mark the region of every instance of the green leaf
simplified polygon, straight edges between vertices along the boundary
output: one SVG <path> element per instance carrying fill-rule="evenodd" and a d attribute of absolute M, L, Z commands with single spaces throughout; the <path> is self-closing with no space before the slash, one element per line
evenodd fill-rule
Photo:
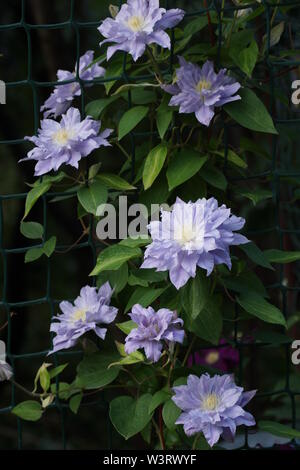
<path fill-rule="evenodd" d="M 170 161 L 167 172 L 167 178 L 170 191 L 183 183 L 194 176 L 202 167 L 206 163 L 208 156 L 202 156 L 194 150 L 189 148 L 182 149 L 184 150 L 176 152 Z"/>
<path fill-rule="evenodd" d="M 216 168 L 212 167 L 208 168 L 205 167 L 201 172 L 201 177 L 208 183 L 212 186 L 222 190 L 224 191 L 226 189 L 227 185 L 227 181 L 224 175 L 221 171 Z"/>
<path fill-rule="evenodd" d="M 231 37 L 230 45 L 228 53 L 231 58 L 236 64 L 237 65 L 239 65 L 237 59 L 240 52 L 250 44 L 253 39 L 254 35 L 254 31 L 251 29 L 243 29 L 243 30 L 236 32 L 233 33 Z"/>
<path fill-rule="evenodd" d="M 94 181 L 90 186 L 86 187 L 82 187 L 78 192 L 78 199 L 80 203 L 83 207 L 88 213 L 92 213 L 93 215 L 97 215 L 97 209 L 101 204 L 105 204 L 107 200 L 108 194 L 106 186 L 99 181 Z"/>
<path fill-rule="evenodd" d="M 127 356 L 125 352 L 125 357 L 123 357 L 119 360 L 110 364 L 109 367 L 109 368 L 117 366 L 131 365 L 146 361 L 144 356 L 141 352 L 137 351 L 134 352 L 128 355 Z M 124 345 L 122 345 L 123 347 L 124 349 Z"/>
<path fill-rule="evenodd" d="M 119 124 L 118 139 L 120 140 L 135 128 L 146 116 L 148 112 L 149 108 L 145 106 L 137 106 L 132 108 L 125 113 L 120 120 Z"/>
<path fill-rule="evenodd" d="M 259 50 L 257 44 L 255 40 L 252 40 L 249 46 L 244 49 L 238 54 L 237 58 L 236 63 L 241 69 L 243 71 L 247 74 L 248 77 L 251 77 L 252 73 L 257 61 Z"/>
<path fill-rule="evenodd" d="M 97 259 L 96 266 L 90 274 L 90 276 L 97 275 L 102 271 L 111 270 L 115 271 L 119 269 L 124 263 L 134 258 L 139 257 L 142 255 L 140 248 L 136 247 L 128 247 L 120 244 L 116 244 L 105 249 L 101 251 Z"/>
<path fill-rule="evenodd" d="M 209 281 L 205 274 L 199 271 L 198 272 L 195 278 L 190 280 L 181 290 L 182 300 L 182 304 L 185 311 L 192 320 L 196 318 L 200 313 L 203 309 L 209 298 Z"/>
<path fill-rule="evenodd" d="M 268 302 L 261 296 L 255 293 L 250 291 L 249 293 L 245 293 L 238 297 L 237 296 L 237 301 L 244 310 L 249 313 L 268 323 L 278 324 L 281 325 L 286 326 L 286 322 L 284 317 L 281 311 L 276 307 Z"/>
<path fill-rule="evenodd" d="M 19 417 L 20 418 L 27 421 L 38 421 L 41 417 L 43 413 L 42 407 L 40 403 L 36 401 L 30 400 L 29 401 L 25 401 L 20 403 L 12 409 L 12 413 Z"/>
<path fill-rule="evenodd" d="M 98 99 L 87 104 L 86 108 L 85 109 L 86 115 L 90 116 L 95 120 L 99 119 L 99 118 L 101 114 L 109 105 L 121 97 L 117 96 L 111 96 L 111 97 L 100 99 Z"/>
<path fill-rule="evenodd" d="M 137 286 L 148 287 L 149 283 L 149 281 L 142 279 L 132 274 L 131 273 L 128 279 L 128 285 L 133 286 Z"/>
<path fill-rule="evenodd" d="M 272 263 L 284 264 L 294 262 L 300 260 L 300 251 L 284 251 L 273 249 L 269 249 L 271 250 L 266 250 L 264 251 L 264 255 L 269 262 Z"/>
<path fill-rule="evenodd" d="M 170 431 L 175 430 L 176 426 L 175 422 L 179 417 L 181 413 L 181 411 L 175 404 L 172 399 L 168 399 L 170 400 L 166 401 L 163 407 L 162 414 L 164 422 L 166 426 Z"/>
<path fill-rule="evenodd" d="M 213 344 L 218 345 L 220 337 L 222 330 L 223 322 L 221 310 L 220 305 L 220 299 L 216 296 L 209 299 L 205 305 L 201 312 L 196 319 L 189 322 L 189 329 L 193 332 L 199 337 Z"/>
<path fill-rule="evenodd" d="M 149 407 L 148 413 L 151 414 L 152 414 L 155 409 L 159 406 L 164 403 L 169 399 L 170 399 L 170 392 L 167 391 L 163 389 L 158 391 L 152 396 L 152 397 Z"/>
<path fill-rule="evenodd" d="M 47 392 L 50 386 L 50 376 L 48 371 L 46 367 L 44 367 L 40 372 L 39 379 L 41 387 L 45 393 L 46 392 Z"/>
<path fill-rule="evenodd" d="M 153 289 L 155 288 L 143 287 L 138 287 L 133 293 L 130 298 L 127 304 L 125 309 L 125 313 L 127 313 L 132 307 L 134 305 L 138 303 L 142 306 L 147 307 L 155 301 L 166 289 L 167 288 Z"/>
<path fill-rule="evenodd" d="M 44 230 L 42 225 L 36 222 L 26 222 L 22 221 L 20 225 L 20 230 L 23 236 L 30 239 L 42 239 Z"/>
<path fill-rule="evenodd" d="M 132 268 L 131 273 L 134 277 L 146 282 L 149 283 L 159 282 L 164 281 L 167 279 L 167 272 L 157 272 L 153 269 L 133 269 Z"/>
<path fill-rule="evenodd" d="M 88 174 L 88 179 L 89 181 L 93 179 L 97 176 L 98 173 L 100 168 L 101 168 L 102 164 L 101 162 L 97 163 L 96 163 L 89 167 Z"/>
<path fill-rule="evenodd" d="M 128 281 L 128 267 L 127 263 L 124 263 L 118 270 L 114 271 L 104 271 L 99 274 L 97 278 L 97 286 L 99 287 L 105 283 L 108 280 L 110 284 L 115 293 L 117 294 L 122 291 L 125 287 Z"/>
<path fill-rule="evenodd" d="M 282 21 L 271 29 L 270 34 L 270 48 L 277 44 L 279 42 L 282 35 L 284 31 L 285 24 L 284 21 Z M 264 35 L 263 40 L 264 46 L 263 48 L 263 52 L 265 52 L 267 47 L 267 35 Z"/>
<path fill-rule="evenodd" d="M 110 364 L 118 360 L 119 358 L 118 354 L 107 354 L 102 351 L 96 353 L 85 356 L 83 360 L 79 364 L 77 368 L 76 387 L 81 388 L 88 389 L 86 390 L 101 388 L 107 385 L 115 380 L 119 373 L 120 369 L 116 367 L 110 369 L 108 368 Z"/>
<path fill-rule="evenodd" d="M 150 83 L 144 82 L 146 83 L 128 83 L 120 86 L 113 94 L 113 95 L 124 94 L 131 90 L 132 92 L 137 91 L 145 92 L 145 88 L 156 88 L 160 86 L 158 84 Z"/>
<path fill-rule="evenodd" d="M 163 167 L 167 154 L 167 146 L 164 142 L 150 151 L 146 159 L 143 172 L 143 182 L 145 190 L 151 187 L 154 181 L 157 177 Z"/>
<path fill-rule="evenodd" d="M 51 185 L 51 183 L 47 182 L 41 182 L 30 190 L 27 195 L 25 205 L 25 212 L 23 217 L 23 221 L 25 219 L 34 205 L 40 197 L 50 189 Z"/>
<path fill-rule="evenodd" d="M 36 187 L 40 186 L 41 185 L 39 184 L 46 183 L 50 183 L 51 185 L 57 183 L 61 182 L 65 177 L 67 175 L 63 172 L 59 172 L 58 174 L 52 175 L 45 175 L 42 177 L 42 183 L 41 183 L 41 180 L 39 179 L 36 180 L 33 186 Z"/>
<path fill-rule="evenodd" d="M 27 263 L 35 261 L 41 257 L 44 253 L 44 252 L 43 248 L 32 248 L 28 250 L 27 250 L 25 254 L 25 261 L 23 262 Z"/>
<path fill-rule="evenodd" d="M 78 389 L 74 388 L 75 386 L 75 382 L 71 384 L 64 382 L 58 382 L 58 388 L 56 383 L 51 384 L 51 393 L 54 394 L 58 394 L 58 397 L 63 400 L 68 400 L 73 394 L 78 393 Z"/>
<path fill-rule="evenodd" d="M 278 134 L 277 130 L 275 129 L 273 121 L 270 115 L 261 100 L 257 97 L 253 91 L 247 88 L 244 88 L 238 91 L 241 98 L 241 100 L 229 103 L 224 106 L 225 110 L 229 115 L 232 118 L 242 126 L 255 131 L 274 134 Z"/>
<path fill-rule="evenodd" d="M 146 236 L 147 237 L 142 236 L 144 237 L 130 238 L 128 238 L 121 240 L 119 244 L 122 246 L 125 246 L 133 248 L 146 246 L 147 245 L 151 242 L 151 238 Z"/>
<path fill-rule="evenodd" d="M 239 246 L 254 263 L 260 266 L 273 270 L 275 268 L 273 268 L 264 254 L 253 242 L 249 242 L 251 243 L 244 244 Z"/>
<path fill-rule="evenodd" d="M 64 369 L 68 366 L 68 364 L 65 364 L 58 366 L 53 369 L 49 371 L 49 374 L 51 379 L 56 377 L 58 375 L 62 373 Z"/>
<path fill-rule="evenodd" d="M 75 414 L 77 414 L 79 408 L 83 397 L 83 394 L 81 393 L 79 394 L 77 394 L 72 397 L 71 398 L 69 402 L 69 406 L 71 411 Z"/>
<path fill-rule="evenodd" d="M 123 70 L 123 59 L 116 58 L 115 61 L 110 62 L 110 63 L 106 69 L 105 77 L 106 81 L 105 80 L 104 85 L 106 90 L 106 94 L 108 95 L 111 89 L 117 81 L 117 80 L 123 78 L 121 77 Z M 115 80 L 111 79 L 115 78 Z"/>
<path fill-rule="evenodd" d="M 111 400 L 109 413 L 111 421 L 116 429 L 126 440 L 140 432 L 145 428 L 153 416 L 148 413 L 150 403 L 152 398 L 152 394 L 144 394 L 136 400 L 134 398 L 127 396 L 121 396 Z"/>
<path fill-rule="evenodd" d="M 283 344 L 291 344 L 293 340 L 292 339 L 291 337 L 282 334 L 275 331 L 258 330 L 253 333 L 253 335 L 254 339 L 259 342 L 268 343 L 271 345 L 273 345 L 277 346 Z"/>
<path fill-rule="evenodd" d="M 108 173 L 101 173 L 96 176 L 97 180 L 98 180 L 108 187 L 108 188 L 117 190 L 124 191 L 136 189 L 133 185 L 129 184 L 126 180 L 121 177 L 120 176 Z"/>
<path fill-rule="evenodd" d="M 248 165 L 247 164 L 242 158 L 233 151 L 230 149 L 228 149 L 227 154 L 227 161 L 241 168 L 246 169 Z M 225 150 L 221 151 L 215 150 L 211 150 L 212 153 L 221 157 L 224 159 L 225 157 Z"/>
<path fill-rule="evenodd" d="M 37 248 L 32 248 L 26 251 L 25 258 L 25 263 L 27 263 L 35 261 L 45 254 L 48 258 L 49 257 L 51 256 L 55 248 L 56 244 L 56 237 L 54 236 L 49 239 L 49 240 L 45 242 L 43 247 Z"/>
<path fill-rule="evenodd" d="M 260 420 L 262 421 L 258 421 L 258 428 L 262 430 L 263 431 L 267 432 L 276 436 L 288 438 L 293 439 L 299 439 L 300 437 L 300 431 L 288 426 L 275 422 L 264 420 Z"/>
<path fill-rule="evenodd" d="M 252 271 L 242 271 L 239 275 L 235 276 L 229 276 L 224 278 L 220 278 L 220 282 L 228 289 L 240 293 L 246 293 L 250 291 L 250 290 L 262 295 L 264 297 L 268 297 L 267 292 L 263 284 L 258 276 Z"/>
<path fill-rule="evenodd" d="M 257 189 L 253 191 L 243 190 L 238 189 L 237 193 L 240 195 L 245 197 L 252 201 L 252 202 L 254 206 L 261 201 L 271 198 L 272 198 L 272 191 L 268 190 L 261 189 Z"/>
<path fill-rule="evenodd" d="M 137 324 L 131 320 L 125 322 L 116 324 L 117 327 L 123 332 L 127 335 L 131 332 L 132 329 L 137 328 Z"/>
<path fill-rule="evenodd" d="M 51 256 L 55 249 L 56 243 L 56 236 L 52 236 L 48 241 L 46 241 L 43 247 L 43 251 L 45 255 L 49 258 Z"/>
<path fill-rule="evenodd" d="M 184 31 L 184 36 L 191 36 L 199 32 L 204 28 L 205 28 L 208 22 L 207 15 L 202 15 L 204 16 L 199 16 L 199 17 L 191 21 L 185 26 Z"/>
<path fill-rule="evenodd" d="M 156 119 L 157 128 L 159 133 L 160 138 L 163 139 L 171 123 L 173 115 L 173 111 L 172 110 L 164 100 L 160 105 L 157 110 Z"/>

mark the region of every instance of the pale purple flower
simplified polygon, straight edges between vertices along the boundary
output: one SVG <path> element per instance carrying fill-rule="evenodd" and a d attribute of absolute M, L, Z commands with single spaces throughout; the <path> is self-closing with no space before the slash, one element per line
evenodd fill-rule
<path fill-rule="evenodd" d="M 206 61 L 202 67 L 186 61 L 183 57 L 179 57 L 180 67 L 176 72 L 176 84 L 163 86 L 163 89 L 174 96 L 170 100 L 169 106 L 179 106 L 179 113 L 194 113 L 198 121 L 208 127 L 215 113 L 215 107 L 220 107 L 227 103 L 241 99 L 239 95 L 234 94 L 240 89 L 241 85 L 232 78 L 227 75 L 226 69 L 221 69 L 216 75 L 212 61 Z"/>
<path fill-rule="evenodd" d="M 202 432 L 211 447 L 217 442 L 222 435 L 226 440 L 235 436 L 237 426 L 243 425 L 250 426 L 255 425 L 255 418 L 248 412 L 244 411 L 243 407 L 252 399 L 256 392 L 256 390 L 245 392 L 243 388 L 236 385 L 233 376 L 228 374 L 222 376 L 218 375 L 211 377 L 207 374 L 203 374 L 200 378 L 194 375 L 189 375 L 187 381 L 187 385 L 180 386 L 172 388 L 175 394 L 172 398 L 174 402 L 183 412 L 176 421 L 176 424 L 183 424 L 186 435 L 190 436 L 194 434 Z"/>
<path fill-rule="evenodd" d="M 0 360 L 0 382 L 3 381 L 7 381 L 11 379 L 13 375 L 13 371 L 11 366 L 4 360 Z"/>
<path fill-rule="evenodd" d="M 100 122 L 94 120 L 89 116 L 82 120 L 78 109 L 72 107 L 62 117 L 60 123 L 50 119 L 44 119 L 41 123 L 41 128 L 38 132 L 38 136 L 25 137 L 37 146 L 29 152 L 26 158 L 19 161 L 35 160 L 38 162 L 35 167 L 35 175 L 38 176 L 45 174 L 53 170 L 57 171 L 61 165 L 66 164 L 78 168 L 78 164 L 81 158 L 87 156 L 94 150 L 102 146 L 109 146 L 107 139 L 113 130 L 107 129 L 98 135 L 101 126 Z"/>
<path fill-rule="evenodd" d="M 54 90 L 41 108 L 41 111 L 44 111 L 44 119 L 52 115 L 56 117 L 64 114 L 71 105 L 74 97 L 81 95 L 81 88 L 79 83 L 76 79 L 77 69 L 77 63 L 73 72 L 62 70 L 57 70 L 57 76 L 58 82 L 73 80 L 73 82 L 55 86 Z M 105 73 L 105 69 L 97 64 L 89 65 L 93 62 L 94 56 L 94 52 L 89 49 L 79 60 L 79 67 L 78 74 L 80 79 L 86 81 L 92 81 L 94 78 L 103 77 Z M 90 84 L 85 86 L 91 86 Z"/>
<path fill-rule="evenodd" d="M 50 331 L 56 333 L 56 335 L 53 340 L 53 350 L 48 354 L 64 349 L 69 349 L 75 345 L 79 337 L 89 331 L 94 331 L 99 338 L 105 339 L 107 329 L 99 326 L 101 324 L 109 324 L 115 320 L 118 310 L 110 304 L 111 297 L 113 292 L 108 281 L 98 289 L 94 287 L 86 286 L 81 289 L 80 294 L 75 300 L 73 304 L 67 301 L 61 302 L 59 306 L 63 313 L 54 317 L 55 321 L 51 323 Z"/>
<path fill-rule="evenodd" d="M 179 9 L 172 9 L 167 11 L 163 8 L 159 8 L 159 0 L 128 0 L 127 3 L 122 5 L 120 10 L 114 19 L 110 18 L 105 19 L 99 28 L 100 33 L 106 38 L 100 45 L 109 42 L 116 44 L 107 48 L 107 59 L 108 61 L 117 50 L 125 51 L 131 54 L 135 61 L 142 56 L 147 46 L 154 43 L 164 48 L 170 49 L 171 45 L 170 39 L 165 29 L 172 28 L 183 19 L 185 12 Z"/>
<path fill-rule="evenodd" d="M 152 221 L 148 226 L 153 241 L 146 249 L 142 268 L 154 268 L 158 271 L 168 271 L 172 284 L 178 289 L 185 285 L 189 278 L 195 277 L 197 267 L 204 268 L 209 276 L 216 265 L 224 263 L 231 270 L 231 262 L 229 249 L 230 245 L 237 245 L 250 242 L 247 238 L 234 232 L 242 228 L 245 223 L 244 219 L 231 215 L 231 210 L 224 205 L 219 207 L 216 198 L 204 199 L 199 199 L 195 202 L 186 203 L 178 197 L 171 211 L 161 211 L 161 221 Z"/>
<path fill-rule="evenodd" d="M 138 304 L 132 307 L 132 311 L 129 315 L 132 320 L 137 324 L 137 328 L 134 328 L 126 338 L 125 351 L 128 355 L 139 349 L 144 348 L 147 359 L 156 362 L 160 359 L 164 342 L 169 345 L 171 343 L 177 342 L 182 343 L 184 338 L 184 330 L 180 329 L 183 325 L 183 320 L 177 317 L 176 313 L 164 308 L 160 309 L 156 313 L 152 307 L 145 308 Z"/>

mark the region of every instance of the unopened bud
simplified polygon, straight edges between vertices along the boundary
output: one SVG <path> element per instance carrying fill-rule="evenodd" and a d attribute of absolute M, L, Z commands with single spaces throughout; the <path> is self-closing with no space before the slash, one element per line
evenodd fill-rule
<path fill-rule="evenodd" d="M 119 12 L 119 7 L 115 5 L 109 5 L 109 11 L 111 15 L 112 18 L 115 18 Z"/>

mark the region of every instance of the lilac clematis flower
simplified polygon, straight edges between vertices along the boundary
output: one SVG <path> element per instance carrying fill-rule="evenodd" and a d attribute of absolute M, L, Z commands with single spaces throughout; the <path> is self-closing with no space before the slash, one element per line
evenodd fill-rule
<path fill-rule="evenodd" d="M 11 379 L 13 375 L 13 371 L 11 366 L 6 362 L 6 346 L 5 342 L 0 340 L 0 382 L 3 381 L 7 381 Z"/>
<path fill-rule="evenodd" d="M 218 348 L 212 348 L 204 349 L 195 352 L 189 356 L 187 363 L 188 367 L 192 367 L 194 364 L 197 365 L 211 366 L 224 372 L 229 372 L 233 370 L 239 363 L 239 354 L 238 350 L 234 348 L 230 345 L 228 345 Z M 224 339 L 220 339 L 220 345 L 223 345 L 227 343 Z"/>
<path fill-rule="evenodd" d="M 241 99 L 239 95 L 234 94 L 240 89 L 241 85 L 232 78 L 226 75 L 226 69 L 220 70 L 217 74 L 214 72 L 213 63 L 208 60 L 202 67 L 185 61 L 184 57 L 179 57 L 180 67 L 176 72 L 177 79 L 175 84 L 162 86 L 164 90 L 173 95 L 169 104 L 171 106 L 179 106 L 179 113 L 195 113 L 197 120 L 202 124 L 208 127 L 215 113 L 215 107 L 220 107 L 227 103 Z"/>
<path fill-rule="evenodd" d="M 74 301 L 74 306 L 71 302 L 64 301 L 60 303 L 60 308 L 63 313 L 55 317 L 55 321 L 51 324 L 50 331 L 57 333 L 53 340 L 53 349 L 49 354 L 64 349 L 69 349 L 75 345 L 79 337 L 89 331 L 94 331 L 99 338 L 105 339 L 107 329 L 97 326 L 100 324 L 108 324 L 114 321 L 118 311 L 116 307 L 110 306 L 111 297 L 113 292 L 108 282 L 107 282 L 98 289 L 94 287 L 86 286 L 81 289 L 80 294 Z"/>
<path fill-rule="evenodd" d="M 71 105 L 74 97 L 81 95 L 81 88 L 79 82 L 75 81 L 77 70 L 77 63 L 74 72 L 70 72 L 65 70 L 57 70 L 57 78 L 59 82 L 73 80 L 73 82 L 55 86 L 54 90 L 41 108 L 41 111 L 44 111 L 44 119 L 52 115 L 55 117 L 65 113 Z M 97 64 L 90 65 L 94 58 L 94 52 L 89 50 L 79 59 L 79 67 L 78 74 L 80 79 L 86 81 L 92 80 L 95 78 L 104 76 L 105 73 L 105 69 Z"/>
<path fill-rule="evenodd" d="M 0 382 L 3 381 L 7 381 L 11 379 L 13 375 L 13 371 L 11 366 L 4 360 L 0 360 Z"/>
<path fill-rule="evenodd" d="M 19 161 L 35 160 L 38 162 L 35 167 L 35 175 L 38 176 L 45 174 L 53 170 L 57 171 L 61 165 L 66 164 L 78 168 L 78 164 L 81 158 L 87 156 L 94 150 L 102 146 L 109 146 L 107 139 L 112 132 L 112 129 L 107 129 L 98 135 L 101 124 L 99 121 L 92 120 L 89 116 L 81 121 L 80 111 L 75 108 L 70 108 L 59 123 L 51 119 L 44 119 L 41 123 L 41 128 L 38 132 L 38 136 L 25 137 L 37 146 L 29 152 L 26 158 Z"/>
<path fill-rule="evenodd" d="M 189 375 L 187 381 L 187 385 L 180 386 L 172 388 L 175 393 L 172 399 L 175 403 L 183 412 L 176 421 L 176 424 L 183 424 L 186 435 L 190 436 L 197 433 L 202 432 L 211 447 L 218 442 L 221 435 L 226 439 L 233 438 L 236 432 L 237 426 L 242 425 L 251 426 L 255 425 L 255 418 L 249 413 L 242 408 L 252 399 L 256 392 L 256 390 L 245 392 L 243 388 L 236 385 L 233 376 L 228 374 L 222 376 L 216 375 L 210 378 L 209 374 L 203 374 L 200 378 L 194 375 Z"/>
<path fill-rule="evenodd" d="M 197 267 L 204 268 L 209 276 L 216 264 L 225 264 L 231 269 L 231 262 L 229 250 L 230 245 L 237 245 L 250 242 L 247 238 L 233 232 L 242 228 L 245 223 L 244 219 L 231 215 L 231 210 L 224 205 L 219 207 L 216 198 L 198 199 L 195 203 L 191 202 L 186 203 L 178 197 L 171 212 L 161 210 L 161 221 L 153 221 L 148 226 L 153 241 L 146 249 L 142 268 L 154 268 L 158 271 L 169 271 L 170 279 L 173 285 L 178 289 L 185 285 L 189 278 L 195 277 Z"/>
<path fill-rule="evenodd" d="M 177 317 L 176 313 L 164 308 L 161 309 L 156 312 L 151 307 L 145 308 L 137 304 L 132 308 L 132 312 L 129 315 L 133 321 L 137 324 L 137 328 L 134 328 L 126 338 L 125 347 L 125 351 L 128 355 L 141 348 L 145 349 L 146 358 L 156 363 L 161 357 L 164 340 L 167 344 L 177 342 L 182 343 L 184 338 L 184 330 L 180 329 L 180 326 L 183 326 L 183 320 Z"/>
<path fill-rule="evenodd" d="M 167 11 L 163 8 L 159 8 L 159 0 L 128 0 L 126 4 L 123 4 L 115 18 L 106 18 L 98 29 L 106 39 L 100 43 L 100 46 L 105 43 L 110 42 L 117 44 L 107 48 L 107 59 L 108 61 L 117 50 L 125 51 L 131 54 L 135 62 L 143 54 L 147 45 L 155 43 L 164 48 L 170 49 L 171 45 L 171 41 L 164 29 L 172 28 L 183 19 L 185 12 L 179 9 L 172 9 Z"/>

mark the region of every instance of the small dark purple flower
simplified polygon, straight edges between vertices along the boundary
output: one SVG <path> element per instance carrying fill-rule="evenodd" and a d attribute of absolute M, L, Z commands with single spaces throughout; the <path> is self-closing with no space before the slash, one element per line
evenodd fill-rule
<path fill-rule="evenodd" d="M 120 10 L 114 18 L 108 18 L 104 20 L 98 30 L 106 39 L 99 44 L 101 45 L 108 42 L 115 43 L 115 45 L 108 47 L 107 54 L 108 61 L 117 50 L 125 51 L 131 54 L 135 61 L 142 56 L 147 46 L 154 43 L 164 48 L 170 49 L 171 45 L 170 39 L 165 29 L 172 28 L 183 19 L 185 12 L 179 9 L 172 9 L 167 11 L 163 8 L 159 8 L 159 0 L 128 0 L 126 4 L 123 4 Z"/>
<path fill-rule="evenodd" d="M 38 132 L 38 136 L 26 137 L 24 138 L 34 143 L 37 146 L 29 152 L 26 158 L 19 161 L 35 160 L 38 162 L 35 167 L 35 175 L 38 176 L 45 174 L 53 170 L 57 171 L 61 165 L 66 164 L 78 168 L 78 164 L 82 157 L 86 157 L 94 150 L 102 146 L 109 146 L 107 139 L 112 132 L 109 128 L 98 134 L 102 123 L 94 120 L 89 116 L 82 120 L 78 109 L 72 107 L 68 110 L 59 123 L 51 119 L 44 119 L 41 123 L 41 128 Z"/>
<path fill-rule="evenodd" d="M 200 199 L 195 202 L 186 203 L 178 197 L 171 211 L 161 211 L 161 221 L 152 221 L 148 227 L 153 241 L 146 249 L 142 268 L 154 268 L 158 271 L 169 271 L 170 279 L 173 285 L 178 289 L 185 285 L 189 278 L 196 276 L 196 269 L 199 267 L 206 270 L 209 276 L 213 270 L 215 265 L 224 264 L 231 268 L 231 262 L 229 249 L 231 245 L 237 245 L 249 242 L 247 238 L 234 232 L 244 226 L 245 220 L 231 214 L 231 210 L 224 205 L 220 206 L 215 198 L 205 199 Z"/>
<path fill-rule="evenodd" d="M 147 359 L 156 362 L 160 359 L 164 342 L 164 340 L 167 344 L 177 342 L 182 343 L 184 338 L 184 330 L 180 329 L 183 324 L 183 320 L 177 317 L 176 313 L 164 308 L 160 309 L 156 313 L 152 307 L 145 308 L 137 304 L 132 309 L 132 311 L 129 315 L 133 321 L 137 324 L 137 328 L 134 328 L 126 338 L 125 351 L 128 355 L 139 349 L 144 348 Z"/>
<path fill-rule="evenodd" d="M 187 364 L 190 368 L 194 365 L 199 365 L 210 366 L 220 370 L 224 372 L 231 372 L 239 363 L 239 354 L 238 350 L 230 345 L 229 345 L 218 348 L 214 348 L 204 349 L 195 352 L 189 356 Z M 225 344 L 227 340 L 221 339 L 220 341 L 220 345 Z"/>
<path fill-rule="evenodd" d="M 110 306 L 110 302 L 112 294 L 112 290 L 108 282 L 98 289 L 90 286 L 83 287 L 80 292 L 80 296 L 74 301 L 74 305 L 67 301 L 60 302 L 60 308 L 63 313 L 55 317 L 50 327 L 50 331 L 56 333 L 56 335 L 53 340 L 53 349 L 49 354 L 64 349 L 69 349 L 75 345 L 79 337 L 89 331 L 94 331 L 99 338 L 104 339 L 106 335 L 107 329 L 98 326 L 101 324 L 108 324 L 114 321 L 118 311 L 116 307 Z"/>
<path fill-rule="evenodd" d="M 169 104 L 171 106 L 179 106 L 179 113 L 194 113 L 198 121 L 208 127 L 215 113 L 215 107 L 220 107 L 229 102 L 241 99 L 239 95 L 235 95 L 241 86 L 240 84 L 226 74 L 226 69 L 222 69 L 216 75 L 212 62 L 208 61 L 201 67 L 192 63 L 186 62 L 184 58 L 179 57 L 180 67 L 176 72 L 176 80 L 175 84 L 162 86 L 164 90 L 173 95 Z"/>
<path fill-rule="evenodd" d="M 200 378 L 194 375 L 189 375 L 187 381 L 187 385 L 179 386 L 173 388 L 175 395 L 171 398 L 175 403 L 183 412 L 176 421 L 176 424 L 183 424 L 186 435 L 190 436 L 197 433 L 203 432 L 204 436 L 211 447 L 217 442 L 221 436 L 226 438 L 235 436 L 237 426 L 242 425 L 251 426 L 255 425 L 255 418 L 249 413 L 242 408 L 252 399 L 257 391 L 244 392 L 244 388 L 236 386 L 233 376 L 228 374 L 222 376 L 216 375 L 211 377 L 207 374 L 203 374 Z"/>
<path fill-rule="evenodd" d="M 70 72 L 65 70 L 57 70 L 57 78 L 59 82 L 73 80 L 73 82 L 55 86 L 54 90 L 41 108 L 41 111 L 44 111 L 44 119 L 52 115 L 55 117 L 59 116 L 65 113 L 71 105 L 74 97 L 81 95 L 81 88 L 79 82 L 75 81 L 77 70 L 77 63 L 74 72 Z M 88 81 L 92 80 L 95 78 L 104 76 L 105 72 L 105 69 L 97 64 L 90 65 L 94 58 L 94 52 L 89 49 L 79 60 L 79 76 L 81 80 Z M 88 84 L 87 86 L 92 86 Z"/>

